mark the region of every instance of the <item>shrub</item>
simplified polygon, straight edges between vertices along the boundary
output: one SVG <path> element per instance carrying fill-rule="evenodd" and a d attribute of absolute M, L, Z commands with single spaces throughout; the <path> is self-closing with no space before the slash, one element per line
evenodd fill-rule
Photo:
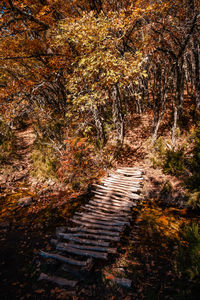
<path fill-rule="evenodd" d="M 165 154 L 165 160 L 163 165 L 163 169 L 165 173 L 177 176 L 182 175 L 185 169 L 185 163 L 184 150 L 182 147 L 182 149 L 175 151 L 171 150 L 167 150 Z"/>
<path fill-rule="evenodd" d="M 149 150 L 151 154 L 150 154 L 149 158 L 152 163 L 153 167 L 153 168 L 162 167 L 163 159 L 165 154 L 166 148 L 166 146 L 163 137 L 159 137 L 152 145 L 152 139 L 150 142 L 151 145 Z"/>
<path fill-rule="evenodd" d="M 192 176 L 189 177 L 191 178 L 188 178 L 186 183 L 190 190 L 197 191 L 199 191 L 200 189 L 200 173 L 199 169 L 200 165 L 200 123 L 199 123 L 196 130 L 194 134 L 193 142 L 194 144 L 192 151 L 192 156 L 190 160 L 189 161 L 189 165 L 192 172 Z"/>
<path fill-rule="evenodd" d="M 199 209 L 200 207 L 200 192 L 193 192 L 195 193 L 191 193 L 188 198 L 188 202 L 189 206 L 190 206 L 194 209 Z"/>
<path fill-rule="evenodd" d="M 198 224 L 194 223 L 190 226 L 187 226 L 182 230 L 180 234 L 181 240 L 178 251 L 177 262 L 177 269 L 179 273 L 179 276 L 189 279 L 194 282 L 199 282 L 200 276 L 200 261 L 199 257 L 200 249 L 200 236 Z"/>
<path fill-rule="evenodd" d="M 161 189 L 160 194 L 161 199 L 165 200 L 166 201 L 171 199 L 172 197 L 173 186 L 172 185 L 169 181 L 166 181 L 163 185 Z"/>

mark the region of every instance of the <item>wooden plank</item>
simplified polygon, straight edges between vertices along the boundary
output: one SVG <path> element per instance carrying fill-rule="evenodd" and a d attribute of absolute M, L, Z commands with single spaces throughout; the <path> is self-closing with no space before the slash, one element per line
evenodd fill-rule
<path fill-rule="evenodd" d="M 114 199 L 107 199 L 107 197 L 104 197 L 100 195 L 95 195 L 95 198 L 92 200 L 99 201 L 104 201 L 109 204 L 111 204 L 115 203 L 116 206 L 122 207 L 126 207 L 131 208 L 133 205 L 133 201 L 127 201 L 123 199 L 125 198 L 120 198 L 117 200 L 113 198 Z"/>
<path fill-rule="evenodd" d="M 141 191 L 141 187 L 135 187 L 133 186 L 128 188 L 124 187 L 122 187 L 117 184 L 111 183 L 113 184 L 108 184 L 101 187 L 104 189 L 108 189 L 113 191 L 114 192 L 115 190 L 129 193 L 130 192 L 137 192 Z"/>
<path fill-rule="evenodd" d="M 110 197 L 97 194 L 96 196 L 95 194 L 95 198 L 106 200 L 109 199 L 107 200 L 111 199 L 111 201 L 113 200 L 121 204 L 122 203 L 124 203 L 128 205 L 132 205 L 133 201 L 126 199 L 128 198 L 122 197 L 118 197 L 113 195 Z"/>
<path fill-rule="evenodd" d="M 111 183 L 113 184 L 111 184 L 107 183 L 109 184 L 103 183 L 106 185 L 103 185 L 109 189 L 120 191 L 131 192 L 136 192 L 136 193 L 141 191 L 141 188 L 139 187 L 134 187 L 134 186 L 126 188 L 125 186 L 121 186 L 118 184 Z"/>
<path fill-rule="evenodd" d="M 112 213 L 118 214 L 122 216 L 127 216 L 127 213 L 124 212 L 120 210 L 117 210 L 109 208 L 109 209 L 103 206 L 98 206 L 98 207 L 94 204 L 87 204 L 86 203 L 85 208 L 89 208 L 95 211 L 98 211 L 99 210 L 107 212 Z"/>
<path fill-rule="evenodd" d="M 142 172 L 143 172 L 143 169 L 139 167 L 134 166 L 136 167 L 131 167 L 127 166 L 129 167 L 120 167 L 117 169 L 128 170 L 126 169 L 131 170 L 136 170 Z"/>
<path fill-rule="evenodd" d="M 108 242 L 103 241 L 105 240 L 97 240 L 99 241 L 89 239 L 85 239 L 79 238 L 75 236 L 72 234 L 60 233 L 60 237 L 62 237 L 64 239 L 78 243 L 83 244 L 96 245 L 96 246 L 100 245 L 104 247 L 108 247 L 110 243 Z"/>
<path fill-rule="evenodd" d="M 39 255 L 44 257 L 46 258 L 50 258 L 58 260 L 68 264 L 84 267 L 87 267 L 88 264 L 91 264 L 92 260 L 91 259 L 86 261 L 81 261 L 74 259 L 73 259 L 63 256 L 57 254 L 49 253 L 42 251 L 41 252 L 40 250 Z"/>
<path fill-rule="evenodd" d="M 71 219 L 75 220 L 86 221 L 93 224 L 99 224 L 107 226 L 125 226 L 123 225 L 127 224 L 127 222 L 123 222 L 110 220 L 105 220 L 99 219 L 95 217 L 89 216 L 83 216 L 77 215 L 79 216 L 75 216 Z"/>
<path fill-rule="evenodd" d="M 117 209 L 122 209 L 126 211 L 130 211 L 130 210 L 132 206 L 132 202 L 131 204 L 127 204 L 122 202 L 121 203 L 112 201 L 113 200 L 105 200 L 101 198 L 102 199 L 94 198 L 88 203 L 92 203 L 94 202 L 98 204 L 105 204 L 107 206 L 111 206 L 113 209 L 113 207 Z"/>
<path fill-rule="evenodd" d="M 132 203 L 132 201 L 128 201 L 124 200 L 122 200 L 126 198 L 121 198 L 115 199 L 115 198 L 111 196 L 111 197 L 99 195 L 95 195 L 95 198 L 93 199 L 100 201 L 99 199 L 102 199 L 102 201 L 106 201 L 106 203 L 116 204 L 114 205 L 119 206 L 124 206 L 131 207 Z"/>
<path fill-rule="evenodd" d="M 112 176 L 111 176 L 109 177 L 108 177 L 102 180 L 102 182 L 111 181 L 118 182 L 124 185 L 127 185 L 128 186 L 133 184 L 140 185 L 142 184 L 141 180 L 138 180 L 138 178 L 126 177 L 125 176 L 121 177 L 115 176 L 116 177 Z"/>
<path fill-rule="evenodd" d="M 115 237 L 120 236 L 120 232 L 114 231 L 103 230 L 93 229 L 85 227 L 74 227 L 76 228 L 72 227 L 74 228 L 68 228 L 68 231 L 75 232 L 77 232 L 92 233 L 96 235 L 102 235 L 115 236 L 117 236 Z M 100 236 L 99 238 L 101 238 Z"/>
<path fill-rule="evenodd" d="M 129 173 L 133 175 L 140 175 L 141 177 L 142 173 L 142 172 L 138 170 L 123 169 L 119 168 L 115 171 L 118 172 L 125 172 L 122 174 L 127 173 Z"/>
<path fill-rule="evenodd" d="M 116 221 L 121 223 L 121 225 L 130 225 L 130 224 L 127 220 L 123 219 L 122 220 L 118 217 L 114 217 L 110 215 L 109 216 L 107 215 L 101 215 L 97 213 L 93 212 L 95 213 L 89 212 L 91 213 L 86 213 L 80 212 L 82 213 L 76 212 L 75 215 L 81 216 L 85 217 L 99 220 Z"/>
<path fill-rule="evenodd" d="M 109 199 L 105 197 L 101 197 L 99 200 L 98 196 L 95 196 L 92 201 L 94 201 L 98 203 L 105 203 L 105 204 L 114 206 L 119 207 L 123 206 L 123 202 L 119 202 L 118 200 L 118 202 L 113 199 Z M 128 208 L 128 206 L 125 202 L 124 205 L 126 205 Z"/>
<path fill-rule="evenodd" d="M 129 212 L 131 211 L 131 207 L 130 205 L 126 205 L 126 203 L 122 204 L 124 203 L 122 201 L 121 205 L 115 205 L 111 202 L 101 199 L 94 198 L 88 202 L 90 203 L 88 204 L 93 204 L 97 207 L 101 207 L 104 206 L 104 207 L 109 209 L 110 208 L 116 211 L 116 212 L 122 210 L 125 212 Z"/>
<path fill-rule="evenodd" d="M 121 169 L 119 168 L 115 171 L 118 172 L 122 172 L 124 174 L 128 173 L 129 174 L 133 175 L 133 176 L 137 175 L 142 176 L 143 174 L 143 172 L 139 170 L 135 170 L 125 169 Z"/>
<path fill-rule="evenodd" d="M 71 243 L 58 243 L 56 247 L 59 251 L 61 249 L 59 248 L 68 247 L 75 248 L 81 250 L 87 250 L 101 252 L 116 254 L 117 253 L 117 249 L 115 248 L 104 247 L 99 245 L 100 246 L 93 246 L 83 245 Z"/>
<path fill-rule="evenodd" d="M 139 197 L 139 195 L 135 193 L 129 192 L 125 193 L 127 192 L 117 191 L 116 190 L 114 191 L 113 192 L 114 195 L 118 195 L 122 197 L 129 197 L 131 199 L 138 199 Z"/>
<path fill-rule="evenodd" d="M 111 194 L 105 190 L 92 190 L 92 192 L 96 195 L 94 196 L 99 195 L 105 197 L 112 197 L 114 199 L 129 199 L 132 194 L 117 193 L 117 191 L 116 190 L 112 190 L 112 194 Z M 116 192 L 118 195 L 120 196 L 116 196 Z"/>
<path fill-rule="evenodd" d="M 89 239 L 92 239 L 96 240 L 100 242 L 101 240 L 106 241 L 110 241 L 108 242 L 113 241 L 111 242 L 115 241 L 116 242 L 120 240 L 120 237 L 118 236 L 105 235 L 104 236 L 102 232 L 101 234 L 97 233 L 98 234 L 88 233 L 87 231 L 85 232 L 81 232 L 69 234 L 69 235 L 73 236 L 74 237 L 78 237 L 88 239 L 89 242 Z M 67 234 L 68 236 L 68 234 L 60 233 L 61 236 L 62 234 L 63 239 Z M 92 241 L 94 240 L 90 240 Z"/>
<path fill-rule="evenodd" d="M 142 173 L 142 172 L 138 170 L 123 169 L 118 168 L 118 169 L 114 171 L 116 172 L 123 172 L 123 174 L 124 174 L 128 173 L 134 175 L 132 176 L 136 175 L 140 175 L 141 177 Z"/>
<path fill-rule="evenodd" d="M 131 182 L 125 182 L 124 180 L 120 180 L 107 178 L 106 180 L 101 181 L 101 183 L 106 184 L 114 184 L 119 185 L 119 186 L 128 188 L 133 187 L 141 187 L 142 184 L 139 182 L 129 181 Z"/>
<path fill-rule="evenodd" d="M 133 189 L 130 191 L 128 191 L 124 189 L 115 188 L 113 187 L 114 188 L 111 187 L 109 188 L 105 186 L 100 186 L 100 184 L 98 188 L 97 186 L 97 191 L 98 191 L 104 194 L 105 195 L 107 191 L 110 191 L 108 190 L 112 189 L 112 193 L 114 194 L 123 195 L 129 196 L 131 195 L 131 191 L 132 192 L 136 192 L 134 193 L 141 192 L 141 189 L 135 189 L 135 191 Z"/>
<path fill-rule="evenodd" d="M 117 171 L 117 173 L 120 173 L 127 177 L 127 176 L 131 177 L 135 179 L 136 178 L 143 180 L 143 178 L 141 174 L 135 175 L 137 174 L 131 174 L 131 172 L 129 172 Z"/>
<path fill-rule="evenodd" d="M 106 253 L 102 253 L 94 251 L 86 250 L 82 250 L 66 246 L 64 246 L 61 242 L 59 246 L 58 244 L 56 248 L 58 249 L 58 250 L 67 252 L 71 254 L 76 254 L 74 255 L 82 256 L 91 257 L 99 259 L 104 259 L 106 260 L 108 256 L 108 254 Z"/>
<path fill-rule="evenodd" d="M 121 215 L 121 212 L 117 213 L 109 212 L 111 211 L 107 212 L 106 212 L 102 210 L 95 210 L 92 208 L 87 207 L 83 207 L 84 211 L 86 211 L 93 214 L 96 214 L 107 217 L 106 216 L 114 218 L 118 218 L 117 219 L 122 221 L 131 219 L 131 216 L 126 214 L 127 215 Z"/>
<path fill-rule="evenodd" d="M 71 219 L 71 221 L 75 224 L 81 225 L 85 227 L 89 227 L 95 229 L 99 229 L 111 231 L 116 231 L 121 232 L 123 230 L 123 226 L 110 226 L 98 224 L 94 224 L 86 221 L 84 220 L 80 221 L 75 219 Z"/>
<path fill-rule="evenodd" d="M 70 280 L 65 279 L 65 278 L 54 276 L 50 276 L 44 273 L 41 273 L 38 279 L 38 281 L 42 280 L 46 280 L 52 282 L 61 286 L 75 287 L 77 285 L 78 281 Z"/>
<path fill-rule="evenodd" d="M 105 201 L 104 203 L 101 199 L 99 202 L 94 199 L 89 201 L 89 205 L 92 205 L 97 208 L 101 208 L 100 207 L 105 209 L 106 207 L 109 211 L 111 209 L 116 212 L 122 211 L 127 212 L 127 213 L 131 211 L 131 207 L 127 207 L 121 206 L 122 207 L 118 206 L 115 206 L 111 204 L 107 204 Z"/>
<path fill-rule="evenodd" d="M 120 179 L 120 181 L 123 177 L 124 180 L 129 180 L 133 181 L 134 179 L 134 182 L 141 182 L 145 179 L 142 177 L 136 177 L 138 178 L 134 177 L 130 176 L 131 177 L 124 176 L 123 174 L 117 175 L 115 172 L 111 177 L 116 179 Z"/>

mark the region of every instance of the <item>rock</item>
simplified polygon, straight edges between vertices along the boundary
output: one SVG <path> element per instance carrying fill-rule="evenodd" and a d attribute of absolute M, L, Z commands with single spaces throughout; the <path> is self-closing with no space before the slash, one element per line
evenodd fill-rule
<path fill-rule="evenodd" d="M 115 283 L 121 286 L 126 288 L 130 288 L 132 283 L 132 281 L 128 279 L 124 278 L 121 278 L 115 277 L 113 280 Z"/>
<path fill-rule="evenodd" d="M 23 198 L 22 198 L 18 200 L 18 204 L 23 207 L 26 206 L 30 206 L 32 202 L 32 197 L 25 197 Z"/>
<path fill-rule="evenodd" d="M 128 280 L 130 279 L 116 277 L 111 274 L 107 272 L 105 272 L 106 276 L 109 280 L 122 287 L 129 288 L 130 288 L 132 284 L 132 280 Z"/>

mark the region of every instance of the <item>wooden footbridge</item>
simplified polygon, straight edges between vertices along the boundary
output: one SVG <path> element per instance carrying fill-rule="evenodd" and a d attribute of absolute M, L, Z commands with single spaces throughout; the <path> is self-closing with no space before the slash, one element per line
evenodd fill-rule
<path fill-rule="evenodd" d="M 131 218 L 131 211 L 132 207 L 137 205 L 137 202 L 141 199 L 140 195 L 142 182 L 142 170 L 137 168 L 120 168 L 115 171 L 111 172 L 108 177 L 99 184 L 95 184 L 94 196 L 87 204 L 81 207 L 81 212 L 76 212 L 70 221 L 75 227 L 69 227 L 64 231 L 57 232 L 57 239 L 53 239 L 52 242 L 55 246 L 55 253 L 49 253 L 40 251 L 39 254 L 48 259 L 61 261 L 62 277 L 44 274 L 40 274 L 39 280 L 47 280 L 65 286 L 75 287 L 79 280 L 69 280 L 67 274 L 74 274 L 77 278 L 81 278 L 80 274 L 84 274 L 84 272 L 89 272 L 97 260 L 107 260 L 109 256 L 117 254 L 116 242 L 118 242 L 126 226 L 128 226 Z"/>

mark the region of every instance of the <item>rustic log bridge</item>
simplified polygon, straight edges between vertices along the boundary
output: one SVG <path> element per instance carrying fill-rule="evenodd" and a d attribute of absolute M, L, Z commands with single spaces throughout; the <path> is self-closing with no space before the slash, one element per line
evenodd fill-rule
<path fill-rule="evenodd" d="M 80 271 L 80 276 L 76 272 L 78 280 L 81 278 L 81 272 L 85 270 L 91 270 L 95 260 L 107 260 L 109 256 L 117 254 L 117 248 L 112 246 L 118 241 L 125 227 L 130 225 L 131 213 L 132 207 L 137 205 L 138 201 L 142 198 L 139 194 L 141 192 L 143 177 L 142 169 L 137 168 L 119 168 L 115 171 L 110 173 L 108 178 L 102 180 L 101 184 L 93 185 L 97 188 L 93 190 L 94 196 L 88 203 L 81 207 L 81 211 L 75 213 L 71 219 L 71 223 L 76 225 L 76 227 L 61 228 L 60 230 L 57 230 L 57 240 L 53 239 L 51 241 L 55 248 L 55 253 L 49 253 L 42 251 L 38 252 L 41 256 L 47 259 L 53 259 L 63 263 L 62 269 L 69 275 L 73 266 Z M 56 276 L 52 276 L 42 273 L 38 280 L 47 280 L 56 284 L 66 286 L 75 287 L 78 281 L 70 280 Z M 115 278 L 115 282 L 123 286 L 130 287 L 131 281 L 127 279 L 123 279 Z"/>

